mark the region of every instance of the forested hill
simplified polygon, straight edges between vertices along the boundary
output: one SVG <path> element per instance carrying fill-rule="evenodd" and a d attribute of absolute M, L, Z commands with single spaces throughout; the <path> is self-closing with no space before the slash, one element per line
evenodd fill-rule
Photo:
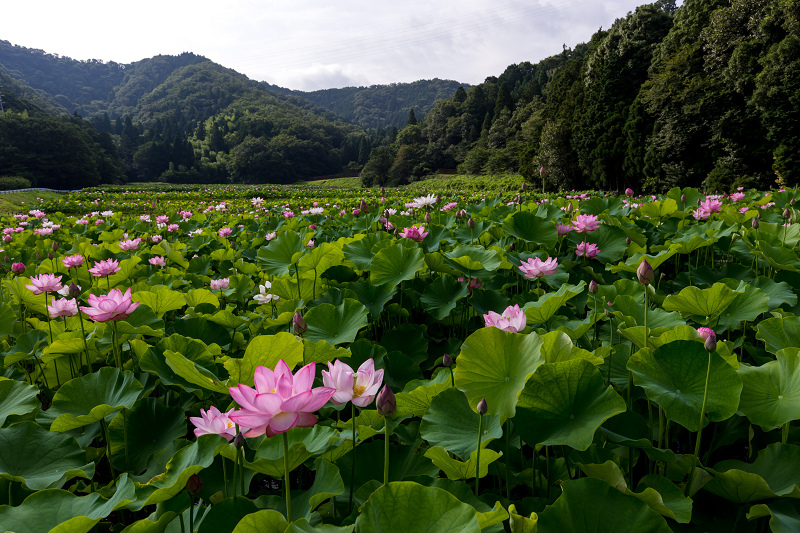
<path fill-rule="evenodd" d="M 348 120 L 352 121 L 365 128 L 394 127 L 400 129 L 406 125 L 412 110 L 416 119 L 422 119 L 433 107 L 436 101 L 451 97 L 460 87 L 467 89 L 469 85 L 450 80 L 431 79 L 407 83 L 394 83 L 386 85 L 374 85 L 367 87 L 350 87 L 312 91 L 308 92 L 291 90 L 272 85 L 267 86 L 272 91 L 303 97 L 317 105 L 323 107 Z"/>
<path fill-rule="evenodd" d="M 702 185 L 707 190 L 729 190 L 737 186 L 771 187 L 777 183 L 795 186 L 800 182 L 800 0 L 687 0 L 676 10 L 674 1 L 663 0 L 641 6 L 606 30 L 600 30 L 588 40 L 540 62 L 511 65 L 502 74 L 438 102 L 419 124 L 401 129 L 396 141 L 374 150 L 361 176 L 365 184 L 391 184 L 413 179 L 437 168 L 457 167 L 464 173 L 523 172 L 533 183 L 540 184 L 539 168 L 544 166 L 549 189 L 666 190 L 676 185 Z"/>

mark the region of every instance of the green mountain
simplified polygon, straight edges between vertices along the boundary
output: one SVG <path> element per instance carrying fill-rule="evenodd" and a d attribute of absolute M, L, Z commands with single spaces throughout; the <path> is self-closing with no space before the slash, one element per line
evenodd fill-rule
<path fill-rule="evenodd" d="M 423 118 L 433 107 L 438 100 L 451 97 L 460 87 L 468 89 L 469 85 L 449 80 L 431 79 L 433 80 L 421 80 L 411 83 L 395 83 L 387 85 L 374 85 L 367 87 L 349 87 L 337 89 L 329 89 L 306 92 L 291 90 L 275 86 L 268 86 L 273 91 L 302 97 L 332 112 L 365 128 L 394 127 L 400 129 L 406 125 L 412 109 L 417 120 Z"/>

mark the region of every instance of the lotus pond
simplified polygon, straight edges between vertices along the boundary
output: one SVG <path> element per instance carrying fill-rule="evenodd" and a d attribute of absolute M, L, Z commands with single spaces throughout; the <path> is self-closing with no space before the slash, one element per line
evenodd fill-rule
<path fill-rule="evenodd" d="M 28 213 L 3 217 L 0 297 L 0 531 L 27 532 L 405 532 L 784 532 L 800 530 L 800 284 L 800 229 L 795 190 L 749 191 L 714 197 L 686 187 L 661 196 L 614 196 L 593 192 L 541 196 L 517 189 L 483 195 L 459 190 L 185 187 L 91 189 L 40 203 Z"/>

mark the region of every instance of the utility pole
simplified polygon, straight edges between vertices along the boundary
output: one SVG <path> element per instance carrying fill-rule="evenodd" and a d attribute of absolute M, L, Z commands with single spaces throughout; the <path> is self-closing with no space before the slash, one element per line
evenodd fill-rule
<path fill-rule="evenodd" d="M 2 86 L 0 86 L 0 113 L 4 113 L 4 108 L 2 98 Z"/>

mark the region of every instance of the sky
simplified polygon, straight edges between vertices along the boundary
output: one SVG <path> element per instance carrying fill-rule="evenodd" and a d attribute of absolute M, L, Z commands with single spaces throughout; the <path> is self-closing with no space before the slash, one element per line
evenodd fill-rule
<path fill-rule="evenodd" d="M 30 0 L 4 3 L 0 20 L 0 39 L 19 45 L 81 60 L 92 59 L 129 63 L 161 54 L 196 53 L 254 79 L 296 90 L 310 91 L 321 89 L 408 82 L 434 78 L 454 80 L 469 84 L 482 83 L 486 77 L 500 75 L 508 65 L 528 61 L 533 63 L 587 40 L 600 28 L 608 29 L 616 19 L 623 17 L 646 0 L 462 0 L 456 1 L 428 0 L 140 0 L 133 2 L 118 0 Z"/>

